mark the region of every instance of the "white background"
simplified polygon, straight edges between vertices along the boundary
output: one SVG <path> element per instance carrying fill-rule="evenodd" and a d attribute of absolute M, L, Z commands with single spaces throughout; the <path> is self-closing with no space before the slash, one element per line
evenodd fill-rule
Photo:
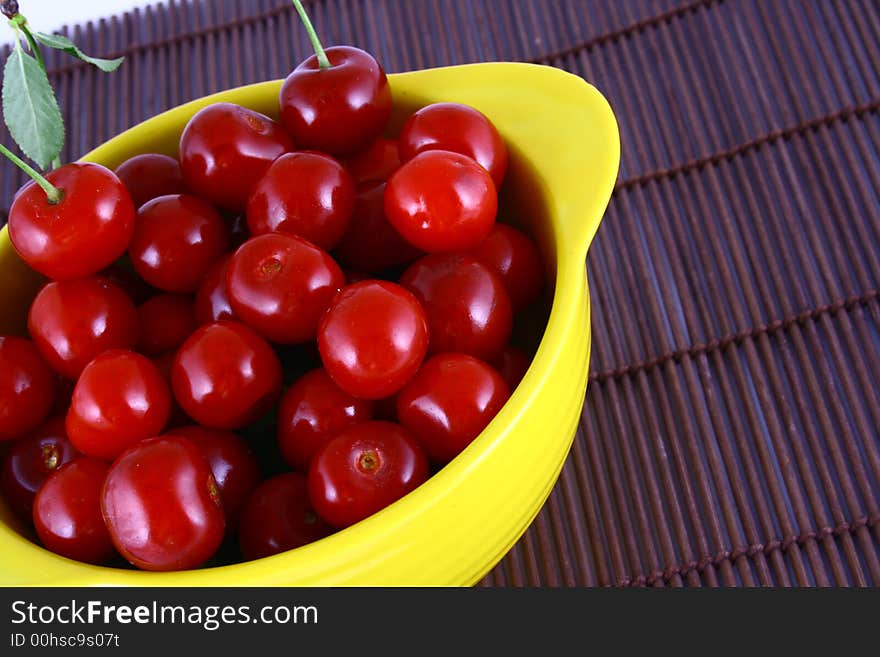
<path fill-rule="evenodd" d="M 35 30 L 43 32 L 52 32 L 65 25 L 73 25 L 100 18 L 122 13 L 137 6 L 143 7 L 152 4 L 160 4 L 155 0 L 19 0 L 20 11 L 24 15 Z M 4 24 L 0 32 L 0 42 L 11 42 L 11 33 Z M 5 23 L 5 19 L 0 15 L 0 20 Z"/>

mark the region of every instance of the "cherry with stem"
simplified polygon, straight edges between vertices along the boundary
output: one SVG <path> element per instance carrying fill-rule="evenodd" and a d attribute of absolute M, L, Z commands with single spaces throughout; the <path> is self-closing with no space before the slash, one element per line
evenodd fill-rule
<path fill-rule="evenodd" d="M 371 54 L 351 46 L 337 46 L 324 48 L 300 0 L 292 0 L 310 38 L 315 54 L 299 64 L 286 78 L 279 95 L 282 122 L 298 147 L 305 150 L 318 150 L 336 156 L 349 156 L 365 148 L 383 133 L 390 117 L 392 101 L 390 87 L 383 69 Z"/>
<path fill-rule="evenodd" d="M 9 237 L 20 257 L 33 269 L 47 277 L 59 280 L 81 278 L 95 274 L 110 266 L 124 253 L 133 233 L 135 221 L 135 208 L 129 192 L 113 172 L 98 164 L 77 162 L 65 165 L 48 173 L 44 177 L 4 147 L 0 146 L 0 151 L 33 179 L 36 185 L 27 185 L 21 189 L 10 207 L 8 218 Z"/>

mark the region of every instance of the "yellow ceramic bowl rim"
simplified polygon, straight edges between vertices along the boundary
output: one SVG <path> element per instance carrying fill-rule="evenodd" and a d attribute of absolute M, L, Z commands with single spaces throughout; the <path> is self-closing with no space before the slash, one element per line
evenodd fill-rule
<path fill-rule="evenodd" d="M 558 438 L 531 505 L 509 510 L 503 536 L 472 559 L 462 556 L 441 571 L 425 566 L 423 578 L 418 564 L 409 564 L 402 576 L 393 570 L 394 549 L 381 541 L 385 534 L 405 531 L 408 523 L 472 477 L 487 479 L 481 491 L 491 497 L 494 486 L 504 474 L 504 464 L 492 464 L 493 453 L 533 404 L 548 404 L 548 397 L 562 390 L 554 377 L 562 379 L 567 368 L 573 368 L 574 398 L 582 402 L 589 348 L 588 298 L 584 264 L 586 253 L 610 197 L 618 169 L 619 141 L 616 120 L 605 98 L 583 79 L 554 68 L 516 63 L 487 63 L 425 70 L 388 76 L 398 105 L 409 109 L 440 100 L 464 101 L 483 110 L 496 123 L 514 151 L 519 145 L 513 130 L 521 130 L 535 141 L 540 134 L 556 140 L 549 130 L 559 130 L 569 148 L 587 152 L 590 161 L 565 160 L 565 169 L 538 146 L 524 154 L 541 177 L 538 184 L 551 220 L 556 282 L 550 316 L 533 364 L 509 401 L 483 433 L 456 459 L 403 499 L 356 525 L 297 550 L 247 563 L 175 573 L 152 573 L 96 567 L 67 560 L 37 546 L 0 522 L 0 544 L 7 566 L 0 565 L 0 582 L 39 585 L 131 585 L 184 586 L 301 584 L 305 585 L 440 584 L 473 584 L 504 555 L 529 524 L 554 485 L 571 443 L 571 435 Z M 279 80 L 226 91 L 176 107 L 124 132 L 82 158 L 114 167 L 135 153 L 150 151 L 176 153 L 176 136 L 189 117 L 201 107 L 219 101 L 234 102 L 274 116 Z M 521 93 L 539 101 L 544 116 L 528 111 L 530 100 L 501 103 L 497 97 L 502 91 L 515 100 Z M 5 229 L 0 235 L 0 264 L 11 249 Z M 381 545 L 384 552 L 373 564 L 371 551 Z M 580 345 L 574 361 L 568 362 L 572 344 Z M 565 426 L 574 434 L 575 417 Z"/>

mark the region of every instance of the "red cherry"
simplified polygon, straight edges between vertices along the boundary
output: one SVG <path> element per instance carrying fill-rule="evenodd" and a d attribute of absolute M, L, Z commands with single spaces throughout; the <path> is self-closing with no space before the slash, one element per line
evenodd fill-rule
<path fill-rule="evenodd" d="M 241 517 L 239 532 L 240 549 L 245 560 L 254 560 L 296 548 L 320 539 L 332 533 L 333 529 L 321 520 L 314 511 L 308 497 L 306 479 L 303 475 L 291 472 L 278 475 L 264 481 L 248 499 Z"/>
<path fill-rule="evenodd" d="M 199 110 L 187 124 L 180 139 L 180 163 L 186 185 L 197 195 L 222 208 L 237 212 L 243 212 L 253 189 L 273 161 L 281 155 L 294 149 L 294 145 L 281 126 L 265 115 L 231 103 L 216 103 Z"/>
<path fill-rule="evenodd" d="M 401 284 L 414 293 L 424 308 L 430 327 L 431 342 L 430 347 L 431 354 L 449 351 L 466 353 L 489 361 L 504 348 L 511 334 L 513 321 L 510 300 L 501 280 L 493 271 L 468 255 L 431 255 L 418 260 L 405 271 L 400 280 Z"/>
<path fill-rule="evenodd" d="M 397 396 L 397 412 L 400 423 L 411 431 L 435 462 L 445 464 L 459 454 L 490 422 L 509 398 L 509 390 L 501 375 L 484 362 L 464 354 L 444 353 L 427 360 L 413 378 Z"/>
<path fill-rule="evenodd" d="M 542 262 L 536 246 L 525 234 L 507 225 L 496 224 L 487 238 L 471 253 L 476 259 L 495 271 L 501 278 L 509 295 L 514 312 L 524 309 L 537 299 L 543 285 L 544 276 Z"/>
<path fill-rule="evenodd" d="M 163 195 L 186 193 L 186 190 L 178 161 L 166 155 L 155 153 L 135 155 L 116 167 L 115 173 L 131 194 L 135 207 L 138 208 L 148 201 Z"/>
<path fill-rule="evenodd" d="M 521 350 L 511 346 L 507 346 L 490 364 L 499 372 L 512 392 L 518 386 L 531 364 L 531 359 Z"/>
<path fill-rule="evenodd" d="M 300 236 L 329 251 L 339 242 L 347 227 L 354 207 L 355 185 L 349 173 L 334 159 L 321 153 L 299 152 L 286 154 L 275 160 L 257 184 L 247 205 L 247 223 L 252 236 L 273 232 L 282 232 Z"/>
<path fill-rule="evenodd" d="M 28 436 L 13 443 L 5 455 L 0 473 L 0 489 L 6 502 L 22 519 L 32 520 L 33 501 L 39 487 L 47 477 L 63 465 L 80 456 L 67 437 L 63 418 L 51 418 Z"/>
<path fill-rule="evenodd" d="M 50 204 L 44 191 L 35 183 L 28 183 L 15 198 L 9 211 L 8 220 L 9 236 L 17 252 L 30 267 L 50 278 L 59 279 L 72 279 L 94 274 L 109 266 L 124 253 L 131 237 L 135 221 L 135 209 L 130 194 L 112 171 L 94 163 L 70 163 L 46 174 L 45 178 L 63 193 L 63 197 L 57 204 Z"/>
<path fill-rule="evenodd" d="M 229 535 L 237 528 L 241 511 L 248 497 L 261 481 L 260 467 L 247 444 L 234 433 L 190 425 L 176 428 L 165 436 L 178 436 L 188 439 L 198 447 L 209 463 L 218 489 L 226 519 L 226 530 Z"/>
<path fill-rule="evenodd" d="M 195 444 L 182 437 L 168 436 L 145 440 L 123 453 L 110 468 L 103 488 L 102 505 L 104 519 L 116 549 L 131 563 L 141 569 L 156 571 L 166 571 L 196 568 L 212 557 L 222 542 L 225 529 L 225 521 L 218 489 L 208 462 Z"/>
<path fill-rule="evenodd" d="M 355 200 L 355 207 L 349 227 L 335 251 L 338 260 L 346 267 L 373 273 L 378 273 L 391 268 L 410 263 L 422 255 L 420 251 L 407 242 L 391 225 L 385 217 L 384 203 L 385 183 L 368 183 L 358 190 Z"/>
<path fill-rule="evenodd" d="M 319 450 L 312 459 L 308 474 L 309 497 L 319 516 L 329 524 L 340 529 L 356 523 L 386 507 L 416 488 L 429 477 L 429 467 L 425 453 L 410 433 L 399 425 L 387 422 L 373 421 L 354 425 L 344 430 Z"/>
<path fill-rule="evenodd" d="M 156 355 L 173 350 L 180 346 L 195 329 L 196 323 L 192 297 L 175 294 L 158 294 L 143 304 L 137 310 L 141 328 L 140 350 L 147 355 Z"/>
<path fill-rule="evenodd" d="M 296 344 L 314 339 L 319 320 L 345 281 L 344 275 L 333 259 L 323 250 L 298 236 L 279 233 L 271 233 L 252 238 L 238 249 L 231 259 L 227 272 L 227 291 L 234 315 L 271 341 L 283 344 Z"/>
<path fill-rule="evenodd" d="M 226 281 L 228 266 L 232 254 L 223 256 L 213 264 L 203 278 L 196 295 L 194 308 L 197 325 L 201 325 L 224 319 L 235 319 L 228 296 Z"/>
<path fill-rule="evenodd" d="M 201 425 L 212 428 L 230 430 L 240 428 L 258 419 L 268 412 L 280 394 L 282 382 L 281 366 L 277 356 L 266 341 L 245 325 L 231 321 L 221 321 L 200 327 L 187 340 L 177 352 L 172 371 L 172 384 L 176 399 L 189 416 Z"/>
<path fill-rule="evenodd" d="M 417 155 L 400 167 L 387 183 L 384 201 L 385 213 L 392 226 L 410 243 L 428 253 L 464 251 L 477 247 L 488 235 L 495 221 L 497 210 L 497 196 L 494 184 L 487 171 L 469 157 L 443 150 L 429 150 Z"/>
<path fill-rule="evenodd" d="M 341 430 L 353 424 L 371 419 L 373 414 L 373 402 L 355 398 L 337 386 L 322 367 L 308 372 L 292 384 L 285 393 L 280 404 L 277 428 L 279 446 L 283 457 L 290 466 L 305 472 L 314 453 Z"/>
<path fill-rule="evenodd" d="M 70 408 L 66 418 L 66 431 L 73 445 L 84 454 L 106 460 L 113 460 L 123 451 L 140 440 L 158 435 L 166 426 L 171 410 L 171 397 L 168 386 L 155 364 L 143 355 L 124 350 L 110 350 L 95 358 L 83 371 L 75 386 Z"/>
<path fill-rule="evenodd" d="M 427 150 L 445 150 L 463 154 L 473 159 L 489 172 L 497 188 L 501 186 L 507 169 L 508 159 L 507 147 L 495 127 L 487 117 L 473 107 L 457 103 L 444 102 L 432 104 L 420 109 L 411 116 L 402 128 L 400 136 L 400 152 L 402 161 L 406 161 Z"/>
<path fill-rule="evenodd" d="M 111 559 L 115 551 L 101 512 L 101 492 L 109 467 L 108 463 L 89 457 L 79 457 L 56 471 L 47 478 L 35 496 L 33 507 L 33 522 L 40 540 L 46 548 L 60 555 L 85 563 L 99 564 Z"/>
<path fill-rule="evenodd" d="M 366 146 L 383 132 L 390 117 L 392 104 L 391 91 L 384 71 L 375 59 L 365 51 L 349 46 L 336 46 L 325 49 L 331 68 L 320 69 L 316 55 L 312 55 L 296 67 L 288 76 L 282 86 L 279 98 L 282 123 L 300 148 L 319 150 L 335 155 L 354 153 Z"/>
<path fill-rule="evenodd" d="M 32 303 L 28 320 L 29 331 L 38 349 L 51 367 L 67 378 L 76 379 L 91 360 L 108 349 L 132 349 L 137 343 L 140 331 L 137 311 L 127 294 L 114 284 L 95 275 L 87 278 L 50 282 L 41 289 Z"/>
<path fill-rule="evenodd" d="M 347 285 L 338 295 L 321 321 L 318 332 L 318 346 L 324 367 L 337 385 L 353 396 L 365 399 L 377 399 L 394 394 L 409 380 L 419 367 L 426 352 L 428 343 L 428 330 L 425 315 L 415 296 L 397 284 L 374 280 Z"/>
<path fill-rule="evenodd" d="M 139 209 L 135 230 L 129 248 L 129 255 L 136 271 L 148 283 L 162 290 L 172 292 L 194 292 L 212 264 L 227 251 L 229 244 L 228 230 L 223 219 L 215 209 L 199 198 L 188 195 L 170 195 L 157 198 L 147 203 Z"/>
<path fill-rule="evenodd" d="M 401 163 L 397 140 L 380 137 L 363 150 L 346 159 L 343 163 L 354 179 L 357 184 L 369 182 L 385 182 L 399 167 Z"/>
<path fill-rule="evenodd" d="M 0 441 L 11 440 L 21 438 L 39 426 L 47 417 L 52 407 L 55 393 L 55 379 L 51 371 L 32 342 L 22 338 L 10 336 L 0 336 Z"/>

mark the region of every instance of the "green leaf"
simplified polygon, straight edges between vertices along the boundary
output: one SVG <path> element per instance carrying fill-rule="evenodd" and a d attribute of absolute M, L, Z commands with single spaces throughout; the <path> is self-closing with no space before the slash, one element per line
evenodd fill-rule
<path fill-rule="evenodd" d="M 83 61 L 93 65 L 105 72 L 110 72 L 114 71 L 121 65 L 125 58 L 121 57 L 111 60 L 92 57 L 84 53 L 69 39 L 63 36 L 55 34 L 49 34 L 38 32 L 33 32 L 33 36 L 41 43 L 46 46 L 54 49 L 61 50 Z"/>
<path fill-rule="evenodd" d="M 33 57 L 25 53 L 17 43 L 6 61 L 2 91 L 2 104 L 4 120 L 12 137 L 26 155 L 44 169 L 60 154 L 65 138 L 63 119 L 55 96 L 46 74 Z"/>

